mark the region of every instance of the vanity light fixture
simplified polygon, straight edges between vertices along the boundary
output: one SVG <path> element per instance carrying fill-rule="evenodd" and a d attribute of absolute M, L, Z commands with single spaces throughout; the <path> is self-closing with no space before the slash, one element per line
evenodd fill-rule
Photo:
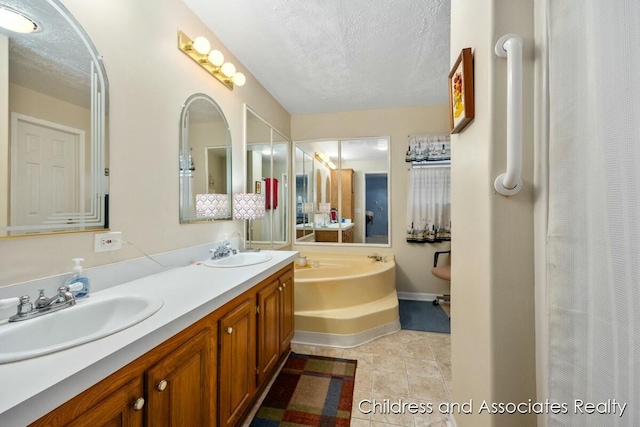
<path fill-rule="evenodd" d="M 39 27 L 35 21 L 19 12 L 0 6 L 0 26 L 11 31 L 21 33 L 30 33 L 38 31 Z"/>
<path fill-rule="evenodd" d="M 321 224 L 322 228 L 327 226 L 327 217 L 331 210 L 331 204 L 326 202 L 320 202 L 322 203 L 318 203 L 318 213 L 322 214 L 322 219 L 323 223 Z"/>
<path fill-rule="evenodd" d="M 329 169 L 333 170 L 337 169 L 336 165 L 325 155 L 322 153 L 316 152 L 314 156 L 319 162 L 324 164 Z"/>
<path fill-rule="evenodd" d="M 210 42 L 204 37 L 200 36 L 192 40 L 180 30 L 178 33 L 178 46 L 180 50 L 192 59 L 224 85 L 232 91 L 235 85 L 242 86 L 246 83 L 246 78 L 244 74 L 236 71 L 235 65 L 229 62 L 225 62 L 224 55 L 218 50 L 212 50 Z"/>
<path fill-rule="evenodd" d="M 223 218 L 228 218 L 230 214 L 229 211 L 229 198 L 227 194 L 219 194 L 212 193 L 208 194 L 196 194 L 196 214 L 198 217 L 218 219 Z"/>
<path fill-rule="evenodd" d="M 314 209 L 314 204 L 310 202 L 304 202 L 306 203 L 302 203 L 301 210 L 302 213 L 307 215 L 306 220 L 303 224 L 310 224 L 311 214 L 313 213 Z"/>

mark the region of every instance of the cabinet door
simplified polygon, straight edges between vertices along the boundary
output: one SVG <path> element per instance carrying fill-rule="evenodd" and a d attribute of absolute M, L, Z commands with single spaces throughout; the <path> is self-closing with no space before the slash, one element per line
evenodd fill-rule
<path fill-rule="evenodd" d="M 69 427 L 82 427 L 86 426 L 99 427 L 141 427 L 143 424 L 143 411 L 145 403 L 143 397 L 143 387 L 142 378 L 138 377 L 131 381 L 98 404 L 85 412 L 66 425 Z"/>
<path fill-rule="evenodd" d="M 280 314 L 280 295 L 282 288 L 279 280 L 275 280 L 257 292 L 258 310 L 258 372 L 257 385 L 259 386 L 263 382 L 274 367 L 278 360 L 280 355 L 280 324 L 279 320 Z"/>
<path fill-rule="evenodd" d="M 220 353 L 219 386 L 219 412 L 220 426 L 224 427 L 236 425 L 250 401 L 255 391 L 256 355 L 256 336 L 255 325 L 256 321 L 255 306 L 255 295 L 247 299 L 230 312 L 222 317 L 219 322 L 220 327 L 219 338 Z"/>
<path fill-rule="evenodd" d="M 353 169 L 343 169 L 342 172 L 342 211 L 343 209 L 342 217 L 347 218 L 354 220 L 354 190 Z"/>
<path fill-rule="evenodd" d="M 354 220 L 354 173 L 353 169 L 343 169 L 340 174 L 341 180 L 341 186 L 340 184 L 341 194 L 342 210 L 340 213 L 341 218 L 338 218 L 338 222 L 342 218 L 349 218 Z M 338 171 L 333 170 L 331 174 L 331 201 L 332 207 L 338 208 Z"/>
<path fill-rule="evenodd" d="M 294 325 L 294 295 L 293 274 L 291 270 L 279 277 L 279 280 L 281 289 L 280 296 L 280 329 L 279 333 L 280 343 L 280 354 L 289 350 L 291 341 L 294 335 L 295 330 Z"/>
<path fill-rule="evenodd" d="M 148 402 L 147 415 L 147 426 L 211 426 L 215 424 L 215 417 L 212 421 L 211 398 L 211 355 L 215 353 L 211 345 L 210 329 L 206 328 L 161 360 L 145 372 Z"/>

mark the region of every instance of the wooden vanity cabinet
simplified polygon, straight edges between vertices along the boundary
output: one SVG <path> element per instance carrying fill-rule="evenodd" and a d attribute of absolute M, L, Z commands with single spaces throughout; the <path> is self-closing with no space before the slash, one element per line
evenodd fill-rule
<path fill-rule="evenodd" d="M 252 299 L 243 303 L 220 320 L 219 394 L 219 426 L 224 427 L 237 426 L 266 385 L 267 381 L 276 370 L 281 360 L 289 353 L 291 340 L 294 334 L 293 265 L 289 265 L 256 286 Z M 241 325 L 242 331 L 249 331 L 246 341 L 244 333 L 239 338 L 231 339 L 236 330 L 234 325 Z M 229 333 L 229 327 L 235 328 Z"/>
<path fill-rule="evenodd" d="M 335 229 L 331 230 L 315 229 L 315 242 L 338 242 L 338 236 L 339 230 Z M 349 229 L 342 229 L 342 243 L 353 243 L 353 233 L 354 227 L 350 227 Z"/>
<path fill-rule="evenodd" d="M 338 201 L 341 200 L 342 204 L 342 210 L 339 214 L 343 218 L 348 218 L 355 222 L 355 212 L 354 195 L 355 185 L 354 178 L 355 174 L 353 169 L 342 169 L 341 171 L 335 170 L 331 170 L 331 207 L 338 209 Z M 339 175 L 341 179 L 340 189 L 341 199 L 339 199 L 338 184 L 338 179 Z M 338 221 L 342 220 L 338 217 Z"/>
<path fill-rule="evenodd" d="M 216 417 L 215 406 L 211 407 L 210 403 L 216 392 L 215 385 L 216 379 L 214 369 L 217 355 L 212 344 L 216 334 L 211 332 L 216 318 L 208 316 L 168 340 L 33 423 L 31 426 L 45 427 L 64 426 L 120 427 L 157 426 L 184 426 L 183 420 L 199 419 L 195 425 L 214 426 Z M 167 382 L 162 393 L 155 388 L 163 380 Z M 196 390 L 196 396 L 190 396 Z"/>
<path fill-rule="evenodd" d="M 288 352 L 295 332 L 294 319 L 295 314 L 294 309 L 294 293 L 293 276 L 294 274 L 293 265 L 292 265 L 281 273 L 278 279 L 282 289 L 280 293 L 279 322 L 280 353 Z"/>
<path fill-rule="evenodd" d="M 96 404 L 91 410 L 87 410 L 65 425 L 69 427 L 82 427 L 86 426 L 99 427 L 136 427 L 143 426 L 143 413 L 141 405 L 143 405 L 143 385 L 142 378 L 138 377 L 113 392 L 113 394 Z"/>
<path fill-rule="evenodd" d="M 266 384 L 266 380 L 274 373 L 279 363 L 289 352 L 291 339 L 294 333 L 293 263 L 276 273 L 166 341 L 30 425 L 39 427 L 74 426 L 108 427 L 171 426 L 212 426 L 230 427 L 240 424 Z"/>
<path fill-rule="evenodd" d="M 247 298 L 231 311 L 220 319 L 220 337 L 219 348 L 220 358 L 219 373 L 220 377 L 219 388 L 219 412 L 220 426 L 233 426 L 239 421 L 255 392 L 256 343 L 255 320 L 256 311 L 254 298 Z"/>
<path fill-rule="evenodd" d="M 279 339 L 280 331 L 280 298 L 281 288 L 279 279 L 273 280 L 257 292 L 258 324 L 258 356 L 257 385 L 261 384 L 278 362 L 280 355 L 281 344 Z"/>
<path fill-rule="evenodd" d="M 148 426 L 215 426 L 215 418 L 211 414 L 211 393 L 216 384 L 212 380 L 212 370 L 211 355 L 215 353 L 215 347 L 211 345 L 214 332 L 206 328 L 157 363 L 145 372 L 146 395 L 148 400 L 148 408 L 146 416 Z"/>

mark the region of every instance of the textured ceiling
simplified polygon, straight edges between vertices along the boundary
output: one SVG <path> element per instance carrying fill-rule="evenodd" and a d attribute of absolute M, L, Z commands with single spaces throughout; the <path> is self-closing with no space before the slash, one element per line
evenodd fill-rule
<path fill-rule="evenodd" d="M 450 0 L 245 0 L 241 1 L 221 0 L 183 0 L 239 60 L 291 114 L 319 113 L 447 103 L 447 78 L 449 70 L 449 52 Z"/>
<path fill-rule="evenodd" d="M 18 11 L 36 21 L 39 26 L 39 31 L 29 34 L 20 34 L 0 28 L 0 32 L 9 37 L 9 76 L 10 82 L 87 108 L 90 102 L 90 65 L 92 60 L 87 48 L 75 30 L 59 12 L 47 0 L 0 0 L 0 5 Z"/>

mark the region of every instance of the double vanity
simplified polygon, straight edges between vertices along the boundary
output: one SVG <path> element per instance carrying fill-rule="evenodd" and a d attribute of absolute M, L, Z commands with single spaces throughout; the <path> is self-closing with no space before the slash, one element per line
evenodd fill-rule
<path fill-rule="evenodd" d="M 174 425 L 233 426 L 243 419 L 281 361 L 288 354 L 294 331 L 293 317 L 294 313 L 293 264 L 299 253 L 288 251 L 264 251 L 254 255 L 243 253 L 229 256 L 223 265 L 211 265 L 210 261 L 174 269 L 95 292 L 74 306 L 37 318 L 9 324 L 0 324 L 0 333 L 25 327 L 24 344 L 13 343 L 26 359 L 10 361 L 9 339 L 0 348 L 0 426 L 107 425 Z M 52 345 L 60 341 L 80 340 L 84 343 L 50 351 L 34 357 L 33 352 Z M 86 341 L 86 335 L 125 324 L 124 328 Z M 127 318 L 145 310 L 153 311 L 142 320 Z M 40 322 L 35 330 L 30 322 Z"/>

